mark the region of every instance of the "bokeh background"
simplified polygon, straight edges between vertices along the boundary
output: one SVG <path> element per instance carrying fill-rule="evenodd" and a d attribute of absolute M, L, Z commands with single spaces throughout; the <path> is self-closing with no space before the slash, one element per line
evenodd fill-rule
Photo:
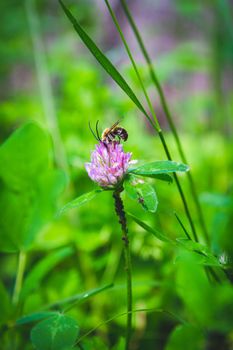
<path fill-rule="evenodd" d="M 67 184 L 56 205 L 58 209 L 68 201 L 94 188 L 84 169 L 96 142 L 88 127 L 88 121 L 94 126 L 98 119 L 102 130 L 122 118 L 122 125 L 130 134 L 124 149 L 133 153 L 133 158 L 143 162 L 165 159 L 165 154 L 159 141 L 144 118 L 129 99 L 107 75 L 84 46 L 70 24 L 57 1 L 35 1 L 3 0 L 0 4 L 1 19 L 0 40 L 0 143 L 4 142 L 11 133 L 26 122 L 35 121 L 50 133 L 54 152 L 54 165 L 66 172 Z M 127 2 L 150 54 L 158 77 L 163 88 L 193 175 L 204 214 L 213 252 L 219 256 L 228 249 L 230 262 L 233 256 L 232 232 L 233 222 L 233 189 L 232 174 L 233 162 L 232 121 L 233 99 L 232 78 L 233 44 L 232 7 L 229 0 L 143 0 L 132 0 Z M 72 246 L 72 253 L 46 270 L 35 289 L 31 291 L 24 303 L 23 315 L 39 310 L 44 305 L 80 292 L 114 281 L 115 288 L 94 297 L 84 304 L 70 311 L 77 320 L 83 333 L 115 314 L 125 311 L 124 268 L 121 251 L 121 234 L 113 208 L 113 201 L 110 193 L 104 193 L 96 200 L 59 218 L 52 218 L 37 233 L 28 253 L 25 276 L 41 261 L 58 250 Z M 194 311 L 201 303 L 186 303 L 185 296 L 177 291 L 177 281 L 176 250 L 151 236 L 130 219 L 129 228 L 132 245 L 135 308 L 156 308 L 170 311 L 194 322 L 200 323 Z M 92 38 L 119 70 L 133 89 L 145 104 L 139 84 L 103 0 L 67 0 L 66 4 Z M 173 238 L 183 236 L 173 212 L 178 213 L 185 226 L 189 228 L 175 184 L 152 181 L 160 201 L 157 214 L 147 214 L 139 205 L 124 197 L 126 210 Z M 137 326 L 133 349 L 165 349 L 169 336 L 178 323 L 176 318 L 164 313 L 141 313 L 134 316 Z M 157 115 L 163 129 L 174 160 L 180 161 L 178 151 L 164 115 L 158 95 L 150 79 L 149 73 L 119 1 L 110 1 L 137 62 Z M 125 317 L 121 317 L 103 326 L 93 334 L 87 342 L 90 349 L 120 348 L 119 342 L 124 332 Z M 229 326 L 212 325 L 200 346 L 189 349 L 230 349 L 230 340 Z M 18 254 L 2 252 L 0 270 L 2 282 L 8 294 L 12 296 L 17 266 Z M 26 326 L 17 333 L 17 349 L 32 349 L 29 338 L 30 326 Z M 200 230 L 199 224 L 186 177 L 180 176 L 196 226 Z M 12 349 L 7 344 L 8 335 L 4 335 L 5 349 Z M 225 294 L 227 299 L 233 293 L 230 288 Z"/>

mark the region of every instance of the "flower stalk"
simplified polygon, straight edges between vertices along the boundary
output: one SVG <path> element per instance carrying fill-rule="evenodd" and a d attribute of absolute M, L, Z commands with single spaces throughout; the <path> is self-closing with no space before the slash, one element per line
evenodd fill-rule
<path fill-rule="evenodd" d="M 125 267 L 127 282 L 127 322 L 126 335 L 125 350 L 128 350 L 130 347 L 130 341 L 132 330 L 132 277 L 131 260 L 129 240 L 128 233 L 127 222 L 125 213 L 124 209 L 124 205 L 122 200 L 120 194 L 123 190 L 123 186 L 119 186 L 113 193 L 113 197 L 115 202 L 115 210 L 119 220 L 122 230 L 122 240 L 124 243 L 124 249 Z"/>

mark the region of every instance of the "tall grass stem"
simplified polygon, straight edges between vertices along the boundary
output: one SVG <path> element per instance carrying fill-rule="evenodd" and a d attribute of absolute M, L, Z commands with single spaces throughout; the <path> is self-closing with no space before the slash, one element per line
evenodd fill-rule
<path fill-rule="evenodd" d="M 172 116 L 162 87 L 157 76 L 153 67 L 151 59 L 146 48 L 144 44 L 141 36 L 132 16 L 128 7 L 125 0 L 120 0 L 124 11 L 127 18 L 135 36 L 139 46 L 141 50 L 147 64 L 151 79 L 155 86 L 157 90 L 161 103 L 163 110 L 171 130 L 173 135 L 182 161 L 186 164 L 188 164 L 188 162 L 183 149 L 175 124 Z M 205 238 L 208 243 L 209 237 L 201 207 L 198 197 L 195 184 L 192 176 L 191 172 L 187 172 L 189 183 L 190 188 L 196 208 L 200 224 Z"/>
<path fill-rule="evenodd" d="M 12 301 L 14 305 L 17 305 L 19 301 L 19 298 L 22 286 L 24 273 L 26 264 L 26 254 L 24 251 L 20 251 L 19 254 L 17 271 L 15 284 L 13 294 Z"/>

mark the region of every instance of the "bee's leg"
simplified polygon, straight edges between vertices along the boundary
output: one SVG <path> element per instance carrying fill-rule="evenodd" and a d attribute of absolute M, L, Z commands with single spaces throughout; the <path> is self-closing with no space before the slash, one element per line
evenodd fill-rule
<path fill-rule="evenodd" d="M 107 150 L 108 152 L 108 145 L 106 141 L 102 141 L 102 142 L 104 146 Z"/>
<path fill-rule="evenodd" d="M 111 132 L 108 136 L 110 140 L 110 142 L 113 142 L 115 138 L 113 134 L 112 136 Z"/>

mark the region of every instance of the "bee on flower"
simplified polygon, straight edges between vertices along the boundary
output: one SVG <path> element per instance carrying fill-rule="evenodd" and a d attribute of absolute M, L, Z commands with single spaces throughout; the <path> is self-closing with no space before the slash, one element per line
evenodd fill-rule
<path fill-rule="evenodd" d="M 84 164 L 90 178 L 104 188 L 113 188 L 119 184 L 123 179 L 130 165 L 134 163 L 131 159 L 132 153 L 128 152 L 124 152 L 122 144 L 120 144 L 120 139 L 126 141 L 128 137 L 128 134 L 126 130 L 118 126 L 119 125 L 119 121 L 112 126 L 112 127 L 105 129 L 103 133 L 101 139 L 98 131 L 98 121 L 96 124 L 96 135 L 93 131 L 89 125 L 91 131 L 96 139 L 99 141 L 91 155 L 91 162 Z"/>

